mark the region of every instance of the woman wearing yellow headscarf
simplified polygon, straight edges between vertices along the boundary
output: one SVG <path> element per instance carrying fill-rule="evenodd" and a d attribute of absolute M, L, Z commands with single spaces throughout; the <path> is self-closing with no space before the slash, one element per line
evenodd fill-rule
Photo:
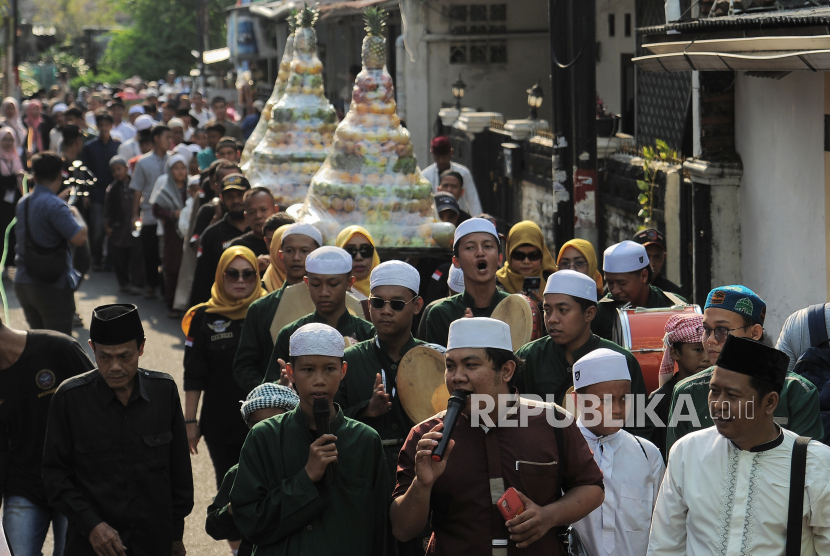
<path fill-rule="evenodd" d="M 524 278 L 540 277 L 540 289 L 544 291 L 544 285 L 548 276 L 556 271 L 557 267 L 551 254 L 545 244 L 542 232 L 538 225 L 531 221 L 522 221 L 513 226 L 509 232 L 506 244 L 507 261 L 505 265 L 496 272 L 497 279 L 506 292 L 513 294 L 524 291 Z M 536 292 L 536 301 L 541 302 L 540 292 Z"/>
<path fill-rule="evenodd" d="M 266 293 L 261 287 L 256 256 L 247 247 L 235 246 L 227 249 L 220 258 L 211 292 L 211 299 L 190 309 L 183 320 L 182 327 L 187 336 L 184 359 L 185 420 L 191 453 L 196 453 L 200 437 L 204 434 L 214 466 L 218 488 L 226 472 L 236 463 L 248 430 L 245 424 L 239 417 L 239 400 L 244 399 L 245 394 L 235 380 L 232 373 L 233 361 L 239 341 L 243 323 L 250 305 Z M 200 417 L 197 422 L 197 409 L 203 391 L 204 398 Z"/>
<path fill-rule="evenodd" d="M 598 265 L 595 251 L 591 243 L 583 239 L 574 239 L 567 242 L 561 247 L 557 260 L 557 264 L 560 269 L 571 269 L 585 274 L 593 279 L 597 285 L 598 299 L 604 296 L 603 290 L 604 286 L 602 275 L 598 269 Z"/>
<path fill-rule="evenodd" d="M 371 272 L 380 262 L 379 256 L 375 249 L 374 242 L 369 232 L 360 226 L 352 225 L 343 229 L 336 238 L 335 245 L 347 251 L 353 259 L 353 274 L 355 278 L 355 283 L 351 291 L 353 295 L 362 301 L 369 298 L 370 290 L 370 278 Z"/>
<path fill-rule="evenodd" d="M 284 232 L 291 224 L 287 224 L 278 228 L 274 233 L 270 244 L 269 253 L 270 263 L 264 274 L 263 283 L 265 290 L 270 293 L 279 289 L 283 286 L 286 278 L 286 272 L 283 264 L 279 257 L 279 253 L 281 246 L 282 236 Z"/>

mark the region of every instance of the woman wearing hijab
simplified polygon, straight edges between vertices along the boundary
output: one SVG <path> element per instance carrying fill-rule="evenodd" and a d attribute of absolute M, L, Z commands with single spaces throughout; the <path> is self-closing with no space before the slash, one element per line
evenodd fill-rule
<path fill-rule="evenodd" d="M 11 97 L 6 97 L 0 105 L 0 115 L 3 117 L 0 120 L 0 126 L 11 128 L 15 141 L 18 156 L 22 159 L 24 155 L 24 147 L 26 143 L 28 132 L 21 119 L 17 102 L 15 98 Z"/>
<path fill-rule="evenodd" d="M 270 263 L 263 277 L 263 285 L 265 290 L 269 293 L 280 289 L 283 285 L 286 279 L 286 271 L 282 262 L 279 258 L 279 252 L 282 240 L 283 233 L 292 224 L 287 224 L 278 228 L 274 233 L 270 244 L 269 253 Z"/>
<path fill-rule="evenodd" d="M 42 105 L 40 101 L 36 99 L 28 100 L 25 107 L 25 123 L 28 129 L 26 142 L 25 146 L 28 160 L 36 153 L 42 152 L 48 148 L 48 131 L 45 141 L 42 126 L 43 122 L 41 118 Z"/>
<path fill-rule="evenodd" d="M 522 221 L 513 226 L 508 235 L 506 246 L 507 262 L 496 274 L 499 283 L 505 291 L 511 294 L 523 292 L 534 299 L 538 303 L 543 302 L 538 288 L 528 292 L 525 287 L 525 278 L 539 278 L 539 288 L 543 289 L 549 275 L 557 271 L 557 267 L 552 256 L 545 244 L 542 232 L 538 225 L 531 221 Z"/>
<path fill-rule="evenodd" d="M 187 163 L 181 155 L 176 154 L 168 157 L 167 164 L 167 173 L 162 175 L 156 180 L 150 199 L 154 215 L 164 224 L 159 230 L 164 239 L 162 266 L 165 282 L 165 299 L 168 310 L 168 318 L 180 318 L 182 314 L 173 308 L 179 269 L 181 264 L 183 244 L 178 228 L 178 220 L 185 203 L 187 192 Z"/>
<path fill-rule="evenodd" d="M 568 269 L 574 270 L 587 275 L 595 281 L 597 285 L 598 300 L 604 296 L 604 285 L 602 275 L 599 271 L 595 251 L 591 243 L 583 239 L 574 239 L 565 243 L 560 250 L 557 261 L 558 268 L 563 270 Z"/>
<path fill-rule="evenodd" d="M 351 290 L 352 294 L 361 301 L 367 300 L 370 292 L 370 275 L 373 268 L 380 264 L 380 260 L 375 248 L 373 239 L 367 230 L 360 226 L 354 225 L 345 228 L 337 235 L 335 245 L 344 249 L 353 258 L 353 268 L 352 273 L 355 278 L 355 283 Z"/>
<path fill-rule="evenodd" d="M 220 259 L 211 293 L 211 299 L 190 309 L 181 323 L 186 336 L 184 363 L 185 419 L 191 453 L 196 454 L 199 439 L 204 435 L 215 471 L 218 488 L 226 472 L 237 463 L 242 446 L 248 431 L 244 421 L 239 416 L 240 401 L 246 398 L 233 376 L 232 367 L 244 320 L 250 305 L 266 293 L 261 289 L 256 256 L 247 247 L 233 246 L 224 251 Z M 204 392 L 200 417 L 197 421 L 197 408 Z"/>
<path fill-rule="evenodd" d="M 16 205 L 22 195 L 22 164 L 17 152 L 14 131 L 11 127 L 2 127 L 0 131 L 0 245 L 2 245 L 2 240 L 9 225 L 15 216 Z M 6 265 L 13 265 L 15 240 L 14 229 L 11 229 L 9 236 L 8 247 L 9 251 L 6 258 Z"/>

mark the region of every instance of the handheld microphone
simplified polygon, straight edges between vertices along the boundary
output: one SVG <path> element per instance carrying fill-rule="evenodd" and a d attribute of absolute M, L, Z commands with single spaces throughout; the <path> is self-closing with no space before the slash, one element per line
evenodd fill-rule
<path fill-rule="evenodd" d="M 328 399 L 314 399 L 313 408 L 313 412 L 317 429 L 318 438 L 325 434 L 330 434 L 330 407 Z M 329 485 L 333 484 L 333 472 L 332 470 L 334 463 L 327 465 L 324 475 L 324 484 Z"/>
<path fill-rule="evenodd" d="M 466 399 L 470 392 L 463 390 L 455 390 L 449 399 L 446 412 L 443 420 L 444 426 L 442 433 L 443 435 L 432 454 L 433 461 L 439 462 L 443 460 L 446 451 L 458 418 L 466 404 Z"/>

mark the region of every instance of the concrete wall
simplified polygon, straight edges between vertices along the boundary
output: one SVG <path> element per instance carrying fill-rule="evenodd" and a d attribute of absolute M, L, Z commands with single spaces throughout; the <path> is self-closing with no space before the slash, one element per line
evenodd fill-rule
<path fill-rule="evenodd" d="M 826 281 L 827 265 L 825 245 L 825 184 L 823 142 L 824 120 L 824 77 L 823 73 L 795 72 L 779 80 L 754 78 L 738 73 L 735 82 L 736 149 L 742 158 L 744 172 L 740 190 L 741 243 L 743 283 L 758 293 L 768 304 L 766 329 L 776 339 L 786 317 L 797 310 L 813 304 L 827 301 Z M 713 227 L 718 225 L 713 213 Z"/>
<path fill-rule="evenodd" d="M 596 65 L 596 83 L 597 91 L 609 110 L 615 114 L 620 113 L 622 109 L 621 96 L 621 62 L 620 55 L 624 53 L 635 53 L 636 44 L 634 15 L 635 9 L 635 0 L 596 0 L 596 40 L 599 46 L 599 60 Z M 615 32 L 613 38 L 609 33 L 609 14 L 613 14 L 615 22 Z M 625 37 L 625 14 L 630 14 L 631 20 L 630 32 L 629 36 Z"/>

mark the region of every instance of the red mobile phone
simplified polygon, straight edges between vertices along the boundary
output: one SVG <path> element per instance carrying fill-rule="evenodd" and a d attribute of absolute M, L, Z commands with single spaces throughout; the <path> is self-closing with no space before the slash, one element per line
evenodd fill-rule
<path fill-rule="evenodd" d="M 504 518 L 508 521 L 523 513 L 525 509 L 521 501 L 515 488 L 511 487 L 510 486 L 500 498 L 497 503 L 498 508 Z"/>

